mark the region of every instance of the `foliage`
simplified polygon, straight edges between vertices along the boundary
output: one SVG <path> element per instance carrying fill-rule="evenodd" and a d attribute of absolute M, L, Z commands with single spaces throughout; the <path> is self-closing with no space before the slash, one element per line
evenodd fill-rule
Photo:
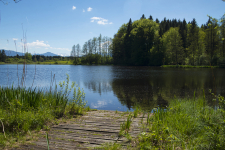
<path fill-rule="evenodd" d="M 32 60 L 32 56 L 31 53 L 26 52 L 25 54 L 25 58 L 28 60 Z"/>
<path fill-rule="evenodd" d="M 183 64 L 182 59 L 183 61 L 184 55 L 184 54 L 183 50 L 181 37 L 179 33 L 179 30 L 180 29 L 171 27 L 163 36 L 162 39 L 163 46 L 165 47 L 166 51 L 166 55 L 168 59 L 171 64 Z"/>
<path fill-rule="evenodd" d="M 129 114 L 128 118 L 126 119 L 128 120 L 123 123 L 121 123 L 120 128 L 119 136 L 123 136 L 127 134 L 128 134 L 132 121 L 131 118 L 132 120 L 132 115 Z"/>
<path fill-rule="evenodd" d="M 55 118 L 59 118 L 68 114 L 71 115 L 77 115 L 81 114 L 86 104 L 85 99 L 84 101 L 85 95 L 83 90 L 82 90 L 73 82 L 69 88 L 69 77 L 67 74 L 67 81 L 61 82 L 59 84 L 60 88 L 59 92 L 57 89 L 57 85 L 55 86 L 55 90 L 51 91 L 38 90 L 37 88 L 32 89 L 30 88 L 26 89 L 21 87 L 16 88 L 12 87 L 0 87 L 0 117 L 2 124 L 0 124 L 0 129 L 3 123 L 6 135 L 6 139 L 3 135 L 3 133 L 0 133 L 0 145 L 5 147 L 6 142 L 10 137 L 7 136 L 10 135 L 14 136 L 18 134 L 18 136 L 26 134 L 28 131 L 36 129 L 39 130 L 41 129 L 50 122 L 52 122 Z M 72 100 L 69 96 L 71 91 L 73 91 L 73 97 Z"/>
<path fill-rule="evenodd" d="M 107 143 L 103 144 L 103 145 L 99 147 L 95 147 L 94 149 L 98 149 L 109 150 L 120 150 L 122 146 L 121 144 L 115 143 Z"/>
<path fill-rule="evenodd" d="M 131 65 L 148 65 L 155 66 L 175 64 L 196 65 L 215 65 L 215 66 L 220 64 L 220 58 L 225 56 L 225 42 L 224 38 L 225 32 L 225 23 L 224 14 L 221 19 L 219 25 L 218 20 L 209 16 L 208 22 L 200 27 L 196 25 L 198 24 L 194 18 L 191 22 L 187 23 L 185 19 L 183 21 L 174 19 L 170 20 L 165 18 L 160 23 L 159 20 L 153 21 L 152 16 L 146 20 L 144 14 L 140 19 L 133 22 L 132 23 L 131 18 L 128 23 L 122 25 L 114 36 L 112 43 L 112 51 L 114 64 Z"/>
<path fill-rule="evenodd" d="M 131 20 L 127 24 L 123 24 L 118 31 L 118 32 L 114 37 L 112 46 L 114 63 L 118 64 L 137 65 L 144 65 L 149 64 L 150 53 L 150 49 L 152 49 L 154 45 L 154 41 L 156 44 L 156 40 L 159 35 L 158 36 L 158 31 L 159 25 L 153 21 L 152 20 L 144 19 L 139 19 L 141 20 L 137 20 L 132 23 Z"/>
<path fill-rule="evenodd" d="M 108 56 L 102 56 L 99 54 L 88 54 L 87 56 L 83 56 L 81 59 L 81 64 L 90 64 L 88 65 L 95 64 L 112 64 L 112 57 Z"/>
<path fill-rule="evenodd" d="M 224 130 L 225 132 L 224 119 L 224 109 L 215 109 L 207 106 L 206 102 L 204 98 L 198 99 L 193 98 L 189 100 L 175 100 L 171 102 L 169 107 L 165 110 L 160 108 L 155 109 L 153 117 L 151 119 L 151 123 L 149 126 L 149 132 L 142 132 L 139 138 L 139 148 L 142 149 L 222 149 L 225 145 L 225 137 Z M 220 97 L 221 101 L 224 105 L 224 98 Z"/>
<path fill-rule="evenodd" d="M 134 114 L 133 117 L 136 118 L 141 111 L 141 108 L 138 106 L 136 106 L 134 110 Z"/>

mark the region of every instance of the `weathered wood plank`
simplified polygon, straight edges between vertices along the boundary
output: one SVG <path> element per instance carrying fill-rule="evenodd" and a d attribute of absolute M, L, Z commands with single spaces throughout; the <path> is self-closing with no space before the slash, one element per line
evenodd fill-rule
<path fill-rule="evenodd" d="M 115 113 L 115 111 L 107 111 L 100 110 L 96 111 L 87 112 L 85 115 L 78 119 L 57 125 L 52 126 L 50 130 L 48 136 L 49 134 L 50 149 L 92 149 L 97 146 L 99 146 L 104 143 L 114 142 L 121 143 L 125 148 L 129 141 L 124 137 L 118 138 L 119 133 L 121 124 L 126 121 L 129 114 L 125 112 L 119 112 Z M 144 129 L 141 129 L 142 123 L 146 125 L 147 119 L 147 114 L 143 115 L 139 115 L 137 118 L 133 118 L 129 133 L 133 137 L 135 137 L 141 133 Z M 34 145 L 24 145 L 16 149 L 47 149 L 47 143 L 45 138 L 40 138 L 38 141 L 34 142 Z M 145 129 L 145 132 L 149 130 Z"/>

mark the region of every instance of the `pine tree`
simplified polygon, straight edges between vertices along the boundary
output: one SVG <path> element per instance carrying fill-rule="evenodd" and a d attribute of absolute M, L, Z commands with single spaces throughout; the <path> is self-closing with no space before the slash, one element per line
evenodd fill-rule
<path fill-rule="evenodd" d="M 130 35 L 132 28 L 132 22 L 131 17 L 130 19 L 127 26 L 126 34 L 124 38 L 124 53 L 123 58 L 124 56 L 124 62 L 125 64 L 129 64 L 131 57 L 131 50 L 132 40 L 130 36 Z"/>
<path fill-rule="evenodd" d="M 88 46 L 87 42 L 85 42 L 82 49 L 83 49 L 83 52 L 87 57 L 88 53 L 88 48 L 87 44 Z"/>
<path fill-rule="evenodd" d="M 210 58 L 210 61 L 212 65 L 215 65 L 216 62 L 213 62 L 213 58 L 215 55 L 217 51 L 219 42 L 219 38 L 217 34 L 218 34 L 218 26 L 217 22 L 218 22 L 216 19 L 209 16 L 209 18 L 206 31 L 206 36 L 204 37 L 206 37 L 205 41 L 206 47 L 206 52 Z"/>
<path fill-rule="evenodd" d="M 139 19 L 146 19 L 145 15 L 143 14 L 141 18 Z"/>
<path fill-rule="evenodd" d="M 194 18 L 191 23 L 191 24 L 188 25 L 188 32 L 187 36 L 188 44 L 188 55 L 191 61 L 191 64 L 194 65 L 195 65 L 195 58 L 199 57 L 199 54 L 197 57 L 198 51 L 198 47 L 199 49 L 198 44 L 199 34 L 199 30 L 197 26 L 197 23 Z"/>
<path fill-rule="evenodd" d="M 80 45 L 78 43 L 76 46 L 77 53 L 77 57 L 80 57 Z"/>
<path fill-rule="evenodd" d="M 149 20 L 153 20 L 153 18 L 150 14 Z"/>
<path fill-rule="evenodd" d="M 221 23 L 220 29 L 221 33 L 221 53 L 222 57 L 225 57 L 225 14 L 224 14 L 220 21 Z"/>
<path fill-rule="evenodd" d="M 6 57 L 7 57 L 5 53 L 5 52 L 4 48 L 1 52 L 1 58 L 2 62 L 5 62 L 6 61 Z"/>
<path fill-rule="evenodd" d="M 92 41 L 93 49 L 95 54 L 97 54 L 97 38 L 95 36 Z"/>
<path fill-rule="evenodd" d="M 0 62 L 2 62 L 2 53 L 0 49 Z"/>
<path fill-rule="evenodd" d="M 102 54 L 101 47 L 102 41 L 102 37 L 100 33 L 100 36 L 98 38 L 98 50 L 100 54 L 101 56 Z"/>

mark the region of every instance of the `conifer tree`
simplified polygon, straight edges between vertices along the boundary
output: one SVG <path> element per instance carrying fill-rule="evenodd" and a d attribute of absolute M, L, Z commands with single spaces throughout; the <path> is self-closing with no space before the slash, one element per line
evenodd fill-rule
<path fill-rule="evenodd" d="M 0 62 L 2 62 L 2 53 L 0 49 Z"/>
<path fill-rule="evenodd" d="M 199 34 L 199 30 L 197 26 L 197 23 L 194 18 L 191 23 L 192 24 L 188 24 L 188 32 L 187 36 L 188 44 L 188 55 L 192 65 L 195 65 L 195 58 L 200 55 L 196 55 L 199 54 L 198 51 L 198 47 L 199 49 L 198 44 Z"/>
<path fill-rule="evenodd" d="M 221 23 L 220 29 L 221 33 L 221 56 L 224 57 L 225 57 L 225 14 L 224 14 L 220 21 Z"/>
<path fill-rule="evenodd" d="M 88 46 L 86 45 L 88 45 L 86 41 L 83 46 L 83 52 L 87 57 L 88 51 Z"/>
<path fill-rule="evenodd" d="M 213 63 L 213 59 L 214 55 L 216 58 L 216 55 L 215 55 L 218 49 L 219 40 L 218 33 L 218 24 L 216 19 L 209 16 L 209 18 L 206 31 L 205 42 L 206 48 L 206 52 L 208 55 L 210 59 L 211 64 L 214 65 L 216 64 L 215 60 Z"/>
<path fill-rule="evenodd" d="M 100 54 L 101 56 L 102 54 L 101 46 L 102 42 L 102 37 L 100 33 L 100 36 L 98 38 L 98 50 Z"/>
<path fill-rule="evenodd" d="M 75 45 L 73 45 L 71 53 L 71 57 L 76 57 L 76 49 Z"/>
<path fill-rule="evenodd" d="M 124 39 L 124 53 L 123 58 L 124 56 L 124 62 L 125 64 L 129 64 L 131 57 L 131 50 L 132 40 L 130 36 L 130 35 L 132 28 L 132 22 L 131 17 L 128 23 L 126 33 Z"/>
<path fill-rule="evenodd" d="M 153 18 L 150 14 L 149 20 L 153 20 Z"/>
<path fill-rule="evenodd" d="M 77 53 L 77 57 L 80 57 L 80 45 L 78 43 L 76 46 Z"/>
<path fill-rule="evenodd" d="M 139 19 L 146 19 L 145 15 L 143 14 L 141 18 Z"/>
<path fill-rule="evenodd" d="M 1 52 L 1 61 L 4 62 L 6 61 L 6 56 L 7 58 L 4 48 Z"/>

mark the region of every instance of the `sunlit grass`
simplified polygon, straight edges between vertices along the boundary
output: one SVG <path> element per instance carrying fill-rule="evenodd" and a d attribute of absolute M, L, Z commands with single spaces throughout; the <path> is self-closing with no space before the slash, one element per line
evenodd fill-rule
<path fill-rule="evenodd" d="M 49 91 L 45 91 L 34 89 L 29 88 L 27 89 L 19 87 L 18 88 L 10 87 L 0 87 L 0 128 L 3 132 L 3 126 L 4 128 L 4 134 L 2 131 L 0 134 L 0 147 L 2 147 L 12 144 L 8 141 L 13 141 L 12 138 L 17 136 L 17 142 L 21 135 L 22 136 L 26 134 L 32 130 L 38 130 L 43 129 L 48 130 L 48 124 L 55 123 L 55 118 L 66 117 L 66 116 L 71 117 L 83 114 L 83 110 L 84 111 L 90 110 L 90 108 L 85 108 L 86 103 L 84 99 L 85 95 L 84 91 L 82 90 L 73 82 L 71 86 L 69 86 L 69 76 L 67 76 L 67 80 L 59 84 L 60 88 L 59 92 L 56 85 L 55 90 Z M 72 99 L 68 96 L 72 90 L 73 94 L 73 98 Z"/>
<path fill-rule="evenodd" d="M 101 146 L 93 148 L 96 149 L 108 150 L 120 150 L 122 147 L 122 145 L 117 143 L 105 143 Z"/>
<path fill-rule="evenodd" d="M 163 65 L 160 67 L 169 68 L 217 68 L 220 66 L 199 66 L 185 65 Z"/>
<path fill-rule="evenodd" d="M 195 100 L 175 100 L 171 102 L 169 107 L 165 110 L 159 108 L 154 110 L 154 114 L 152 118 L 148 119 L 148 124 L 149 132 L 144 132 L 140 134 L 139 141 L 139 148 L 142 149 L 204 149 L 223 149 L 225 146 L 225 124 L 224 120 L 225 112 L 223 109 L 214 109 L 208 106 L 207 105 L 205 99 L 199 99 Z"/>

